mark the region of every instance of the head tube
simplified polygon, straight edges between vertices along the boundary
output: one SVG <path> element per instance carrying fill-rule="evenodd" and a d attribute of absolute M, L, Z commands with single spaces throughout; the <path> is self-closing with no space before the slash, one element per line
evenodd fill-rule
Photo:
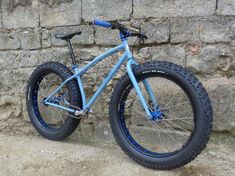
<path fill-rule="evenodd" d="M 123 40 L 122 40 L 125 51 L 126 55 L 127 53 L 127 58 L 130 59 L 132 59 L 133 58 L 132 53 L 129 48 L 128 41 L 127 39 Z"/>

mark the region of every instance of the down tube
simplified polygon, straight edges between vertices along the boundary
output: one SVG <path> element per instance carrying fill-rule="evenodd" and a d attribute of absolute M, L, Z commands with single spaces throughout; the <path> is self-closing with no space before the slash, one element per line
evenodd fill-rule
<path fill-rule="evenodd" d="M 90 108 L 93 103 L 94 103 L 97 98 L 101 93 L 104 89 L 108 83 L 113 77 L 115 74 L 119 69 L 126 59 L 127 58 L 127 54 L 125 53 L 119 60 L 115 66 L 113 68 L 108 75 L 104 80 L 100 86 L 92 97 L 87 104 L 85 108 L 85 109 Z"/>

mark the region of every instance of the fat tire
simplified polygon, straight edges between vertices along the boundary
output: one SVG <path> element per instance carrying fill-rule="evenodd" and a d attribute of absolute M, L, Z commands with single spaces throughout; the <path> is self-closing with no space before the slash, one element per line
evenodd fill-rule
<path fill-rule="evenodd" d="M 109 109 L 109 118 L 112 131 L 117 143 L 121 148 L 127 155 L 138 163 L 146 167 L 154 169 L 165 170 L 175 169 L 184 165 L 196 158 L 206 146 L 210 136 L 212 129 L 213 116 L 213 112 L 210 100 L 207 93 L 205 89 L 195 76 L 191 73 L 183 69 L 182 67 L 172 63 L 163 61 L 151 61 L 137 66 L 133 66 L 133 71 L 136 78 L 141 77 L 141 75 L 150 73 L 151 72 L 157 72 L 160 74 L 167 74 L 167 76 L 176 80 L 178 84 L 182 85 L 189 91 L 190 95 L 193 100 L 193 105 L 196 111 L 195 119 L 196 119 L 195 127 L 193 136 L 187 145 L 181 150 L 175 154 L 171 156 L 161 157 L 153 157 L 145 155 L 137 150 L 129 144 L 127 140 L 121 130 L 119 122 L 119 116 L 118 111 L 119 103 L 123 93 L 128 86 L 132 84 L 127 73 L 122 77 L 117 84 L 113 92 L 111 97 L 111 101 Z"/>
<path fill-rule="evenodd" d="M 70 117 L 68 117 L 62 127 L 55 129 L 51 130 L 46 128 L 41 125 L 36 116 L 32 107 L 33 107 L 32 100 L 32 88 L 41 75 L 42 75 L 46 72 L 50 72 L 54 73 L 64 80 L 65 80 L 73 75 L 73 73 L 64 65 L 60 63 L 56 62 L 46 62 L 36 68 L 31 75 L 28 82 L 26 94 L 26 104 L 28 113 L 30 120 L 37 131 L 44 137 L 51 140 L 55 140 L 57 141 L 65 139 L 75 131 L 81 120 Z M 75 106 L 80 107 L 82 106 L 81 97 L 77 82 L 74 79 L 66 84 L 69 93 L 70 103 Z"/>

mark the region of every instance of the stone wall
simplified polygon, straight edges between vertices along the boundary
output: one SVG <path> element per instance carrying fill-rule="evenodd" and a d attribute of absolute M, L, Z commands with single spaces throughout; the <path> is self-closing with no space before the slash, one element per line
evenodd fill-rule
<path fill-rule="evenodd" d="M 93 58 L 107 49 L 119 43 L 118 31 L 110 30 L 92 26 L 91 22 L 96 18 L 111 21 L 119 21 L 131 27 L 146 33 L 150 38 L 143 45 L 137 44 L 134 48 L 135 57 L 140 61 L 155 60 L 165 60 L 174 62 L 183 66 L 195 73 L 199 79 L 203 82 L 209 93 L 213 103 L 215 122 L 214 131 L 225 131 L 235 133 L 235 0 L 120 0 L 107 1 L 99 0 L 0 0 L 0 7 L 0 120 L 0 126 L 3 127 L 16 124 L 19 120 L 25 122 L 28 118 L 25 109 L 25 92 L 26 82 L 31 72 L 38 65 L 46 61 L 59 61 L 69 66 L 68 52 L 65 43 L 54 38 L 55 33 L 61 31 L 73 31 L 77 29 L 82 30 L 82 35 L 73 39 L 72 41 L 79 64 L 83 65 Z M 101 63 L 86 75 L 85 86 L 89 95 L 94 91 L 109 68 L 115 63 L 116 55 L 109 60 Z M 110 92 L 114 85 L 113 81 L 108 87 L 96 104 L 95 113 L 96 119 L 106 119 L 107 115 Z M 95 118 L 92 114 L 88 124 L 92 124 Z M 134 40 L 130 39 L 130 44 L 134 45 Z M 120 72 L 115 79 L 116 80 L 121 76 Z"/>

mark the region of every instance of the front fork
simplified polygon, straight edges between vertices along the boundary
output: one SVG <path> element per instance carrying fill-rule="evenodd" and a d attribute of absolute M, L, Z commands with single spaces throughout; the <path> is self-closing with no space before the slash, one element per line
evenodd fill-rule
<path fill-rule="evenodd" d="M 152 120 L 153 118 L 153 116 L 151 112 L 141 91 L 137 81 L 132 70 L 132 65 L 137 65 L 137 63 L 133 60 L 128 60 L 127 65 L 127 72 L 135 89 L 140 101 L 144 108 L 149 119 Z M 158 107 L 156 98 L 148 81 L 146 78 L 143 82 L 144 86 L 150 97 L 153 104 L 154 111 L 155 110 L 157 110 L 157 106 Z"/>

